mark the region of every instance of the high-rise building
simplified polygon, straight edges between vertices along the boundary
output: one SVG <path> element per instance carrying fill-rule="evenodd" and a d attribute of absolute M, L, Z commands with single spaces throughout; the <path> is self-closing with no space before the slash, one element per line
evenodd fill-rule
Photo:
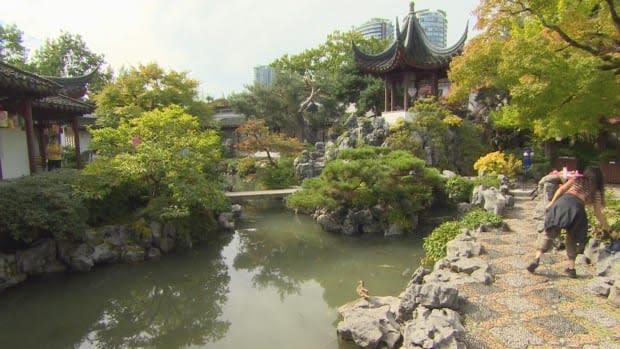
<path fill-rule="evenodd" d="M 258 66 L 254 67 L 254 83 L 258 82 L 264 85 L 269 86 L 273 83 L 275 76 L 275 71 L 273 67 L 269 66 L 261 65 L 263 66 Z"/>
<path fill-rule="evenodd" d="M 428 40 L 434 45 L 438 47 L 443 48 L 447 46 L 447 21 L 446 12 L 442 10 L 433 11 L 426 9 L 422 10 L 416 12 L 416 16 L 425 33 Z"/>
<path fill-rule="evenodd" d="M 390 40 L 394 39 L 394 27 L 390 20 L 381 18 L 372 18 L 367 22 L 355 28 L 355 31 L 359 32 L 365 37 L 374 37 L 380 39 L 386 39 Z"/>

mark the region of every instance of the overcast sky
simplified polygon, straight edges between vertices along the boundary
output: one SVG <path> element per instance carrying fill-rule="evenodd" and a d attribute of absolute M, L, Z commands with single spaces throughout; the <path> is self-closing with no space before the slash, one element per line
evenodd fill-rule
<path fill-rule="evenodd" d="M 57 37 L 61 30 L 74 34 L 80 34 L 91 51 L 105 55 L 106 62 L 116 70 L 121 67 L 156 62 L 164 68 L 188 72 L 190 77 L 200 81 L 202 94 L 217 98 L 241 91 L 253 82 L 253 66 L 268 64 L 284 54 L 294 55 L 324 42 L 328 34 L 336 30 L 346 31 L 374 17 L 402 20 L 409 10 L 409 0 L 261 0 L 109 0 L 105 1 L 73 0 L 20 0 L 3 2 L 0 6 L 0 21 L 6 24 L 15 24 L 27 37 L 26 47 L 32 49 L 38 40 Z M 470 30 L 476 19 L 472 14 L 479 0 L 416 0 L 415 9 L 444 9 L 448 19 L 448 46 L 452 45 L 461 35 L 469 19 Z"/>

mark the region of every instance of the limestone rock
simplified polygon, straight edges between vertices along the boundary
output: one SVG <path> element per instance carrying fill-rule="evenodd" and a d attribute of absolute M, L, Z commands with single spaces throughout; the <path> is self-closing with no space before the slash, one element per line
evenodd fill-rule
<path fill-rule="evenodd" d="M 337 310 L 343 319 L 337 326 L 337 333 L 342 339 L 354 341 L 359 347 L 368 349 L 381 348 L 395 348 L 401 339 L 400 327 L 395 318 L 396 311 L 399 301 L 397 297 L 371 297 L 367 299 L 360 299 L 342 306 Z"/>
<path fill-rule="evenodd" d="M 27 275 L 21 271 L 17 265 L 17 261 L 14 254 L 6 254 L 0 253 L 0 291 L 13 286 L 23 281 L 27 278 Z"/>
<path fill-rule="evenodd" d="M 465 349 L 466 347 L 462 340 L 465 334 L 465 330 L 461 322 L 459 314 L 453 310 L 444 308 L 442 309 L 430 309 L 423 307 L 419 307 L 414 312 L 413 320 L 406 322 L 403 334 L 403 343 L 401 348 L 405 349 L 434 348 L 448 348 Z"/>

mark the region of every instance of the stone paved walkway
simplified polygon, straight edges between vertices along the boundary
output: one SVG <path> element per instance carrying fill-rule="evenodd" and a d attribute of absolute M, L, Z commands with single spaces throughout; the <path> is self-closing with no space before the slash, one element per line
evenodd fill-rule
<path fill-rule="evenodd" d="M 620 349 L 620 308 L 609 303 L 607 299 L 591 294 L 586 285 L 595 274 L 595 267 L 578 263 L 576 267 L 578 279 L 570 279 L 562 273 L 566 262 L 565 251 L 551 251 L 545 254 L 535 274 L 528 273 L 525 268 L 534 256 L 537 236 L 536 227 L 539 222 L 532 219 L 537 200 L 532 201 L 527 195 L 515 196 L 515 207 L 508 211 L 504 219 L 511 229 L 506 232 L 480 234 L 479 240 L 488 252 L 482 257 L 489 261 L 496 281 L 490 285 L 470 284 L 458 287 L 466 295 L 468 302 L 463 309 L 467 338 L 467 347 L 473 349 L 496 348 L 535 348 L 539 349 L 562 348 Z"/>

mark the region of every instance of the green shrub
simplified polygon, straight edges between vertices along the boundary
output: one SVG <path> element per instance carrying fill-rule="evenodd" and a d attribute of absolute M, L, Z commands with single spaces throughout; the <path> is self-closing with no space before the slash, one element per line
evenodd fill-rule
<path fill-rule="evenodd" d="M 134 212 L 147 204 L 149 192 L 143 182 L 136 179 L 123 181 L 119 177 L 115 171 L 111 171 L 109 167 L 103 162 L 96 161 L 89 164 L 90 171 L 79 171 L 74 182 L 74 191 L 88 211 L 87 223 L 92 226 L 99 226 L 105 224 L 114 224 L 127 221 Z"/>
<path fill-rule="evenodd" d="M 482 175 L 484 176 L 479 176 L 471 178 L 475 188 L 476 186 L 482 185 L 486 187 L 494 187 L 499 188 L 501 183 L 500 182 L 499 177 L 495 175 Z"/>
<path fill-rule="evenodd" d="M 353 148 L 340 151 L 337 159 L 329 162 L 322 172 L 320 177 L 311 181 L 304 181 L 301 189 L 286 201 L 289 208 L 310 211 L 317 208 L 342 206 L 346 208 L 361 209 L 369 208 L 378 205 L 382 205 L 390 215 L 385 217 L 389 223 L 405 221 L 413 213 L 431 207 L 442 184 L 441 177 L 436 169 L 426 168 L 423 160 L 419 159 L 404 151 L 392 151 L 388 148 L 372 147 Z"/>
<path fill-rule="evenodd" d="M 426 258 L 436 261 L 446 256 L 446 247 L 447 243 L 455 238 L 460 232 L 461 227 L 458 221 L 449 221 L 443 223 L 434 229 L 431 234 L 424 238 L 423 247 L 426 252 Z"/>
<path fill-rule="evenodd" d="M 256 158 L 250 156 L 248 157 L 243 158 L 237 162 L 237 172 L 240 177 L 245 177 L 250 175 L 256 173 L 257 169 L 256 162 Z"/>
<path fill-rule="evenodd" d="M 4 246 L 17 243 L 28 244 L 42 238 L 53 238 L 59 240 L 81 240 L 86 227 L 87 211 L 81 201 L 73 195 L 72 185 L 76 176 L 76 171 L 69 169 L 61 169 L 3 182 L 0 185 L 0 240 Z"/>
<path fill-rule="evenodd" d="M 459 176 L 455 176 L 447 179 L 445 186 L 445 190 L 448 197 L 452 203 L 467 202 L 470 200 L 474 186 L 474 183 L 470 180 L 464 177 Z"/>
<path fill-rule="evenodd" d="M 475 209 L 470 211 L 459 221 L 452 221 L 444 222 L 433 230 L 428 236 L 424 238 L 423 247 L 427 255 L 423 259 L 423 264 L 429 264 L 446 256 L 447 250 L 446 251 L 447 243 L 455 238 L 460 232 L 462 228 L 473 229 L 485 223 L 492 223 L 495 227 L 499 227 L 503 222 L 502 217 L 489 213 L 482 209 Z"/>
<path fill-rule="evenodd" d="M 503 219 L 499 216 L 495 214 L 488 212 L 481 208 L 477 208 L 467 212 L 464 216 L 459 222 L 461 226 L 465 228 L 472 229 L 476 228 L 483 224 L 488 223 L 492 223 L 494 227 L 499 227 L 503 223 Z"/>
<path fill-rule="evenodd" d="M 323 188 L 323 181 L 318 177 L 313 178 L 307 178 L 302 183 L 302 190 L 290 194 L 286 199 L 286 203 L 287 207 L 296 209 L 306 213 L 311 213 L 315 208 L 321 207 L 332 208 L 336 206 L 336 202 L 323 194 L 322 192 Z"/>
<path fill-rule="evenodd" d="M 276 166 L 267 166 L 258 170 L 258 179 L 263 186 L 268 189 L 279 189 L 288 188 L 298 183 L 295 176 L 295 172 L 292 158 L 282 158 L 277 162 Z"/>
<path fill-rule="evenodd" d="M 63 148 L 63 154 L 62 156 L 63 162 L 62 166 L 66 168 L 77 168 L 77 163 L 75 149 L 74 147 L 67 146 Z M 83 151 L 80 155 L 81 165 L 83 166 L 88 163 L 89 158 L 90 154 L 90 151 Z"/>

